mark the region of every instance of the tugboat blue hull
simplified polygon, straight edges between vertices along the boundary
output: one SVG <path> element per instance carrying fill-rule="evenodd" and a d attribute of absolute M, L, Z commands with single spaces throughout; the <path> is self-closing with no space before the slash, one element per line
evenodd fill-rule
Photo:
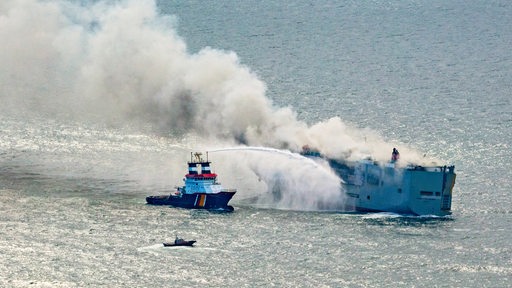
<path fill-rule="evenodd" d="M 146 197 L 147 204 L 154 205 L 167 205 L 175 207 L 185 208 L 190 209 L 198 209 L 219 210 L 231 212 L 235 209 L 227 203 L 229 202 L 236 192 L 220 192 L 218 193 L 199 193 L 175 195 L 168 195 L 150 196 Z"/>

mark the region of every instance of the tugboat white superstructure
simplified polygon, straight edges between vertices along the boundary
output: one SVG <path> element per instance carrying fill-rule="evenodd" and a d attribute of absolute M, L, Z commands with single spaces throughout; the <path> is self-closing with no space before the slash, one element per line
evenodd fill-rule
<path fill-rule="evenodd" d="M 191 153 L 191 160 L 188 164 L 188 174 L 185 175 L 185 186 L 177 187 L 177 190 L 169 195 L 147 196 L 146 200 L 148 204 L 157 205 L 168 205 L 176 207 L 195 209 L 203 209 L 229 211 L 235 210 L 228 203 L 236 192 L 236 189 L 223 189 L 220 183 L 217 182 L 217 174 L 211 172 L 210 161 L 202 159 L 202 153 Z"/>

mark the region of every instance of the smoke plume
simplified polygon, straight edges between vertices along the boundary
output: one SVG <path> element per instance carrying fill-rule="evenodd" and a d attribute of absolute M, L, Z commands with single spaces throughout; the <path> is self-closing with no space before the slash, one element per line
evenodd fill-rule
<path fill-rule="evenodd" d="M 7 0 L 0 3 L 0 83 L 2 87 L 0 97 L 3 113 L 34 113 L 56 117 L 70 117 L 76 120 L 90 120 L 103 121 L 110 125 L 131 125 L 170 136 L 193 134 L 205 139 L 215 139 L 217 143 L 269 147 L 299 151 L 304 144 L 318 149 L 327 156 L 341 159 L 356 160 L 369 155 L 379 160 L 388 160 L 393 146 L 369 130 L 354 129 L 336 117 L 311 125 L 299 120 L 292 109 L 276 107 L 266 95 L 266 85 L 247 67 L 243 64 L 234 52 L 217 50 L 207 47 L 196 53 L 189 53 L 185 42 L 176 32 L 176 17 L 159 14 L 154 0 L 98 1 L 87 4 L 58 0 Z M 316 188 L 298 183 L 310 172 L 304 171 L 286 180 L 289 189 L 309 191 Z M 252 164 L 266 178 L 273 178 L 262 167 L 273 167 L 281 172 L 287 168 L 276 165 L 261 166 L 261 161 Z M 418 154 L 403 147 L 401 151 L 403 161 L 419 161 Z M 337 180 L 328 175 L 328 189 L 339 189 Z"/>

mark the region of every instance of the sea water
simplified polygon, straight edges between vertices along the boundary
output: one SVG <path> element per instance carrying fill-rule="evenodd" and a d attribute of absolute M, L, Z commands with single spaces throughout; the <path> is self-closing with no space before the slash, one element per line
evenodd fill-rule
<path fill-rule="evenodd" d="M 0 286 L 7 287 L 509 287 L 512 279 L 511 209 L 512 79 L 512 5 L 505 1 L 295 1 L 291 4 L 280 1 L 28 1 L 0 3 L 0 84 L 0 228 Z M 320 209 L 327 203 L 341 204 L 339 180 L 323 163 L 311 163 L 292 153 L 308 143 L 333 156 L 349 158 L 366 154 L 391 156 L 391 147 L 399 148 L 403 160 L 413 154 L 443 164 L 455 164 L 457 176 L 450 217 L 415 217 L 390 213 L 357 214 L 335 209 Z M 224 187 L 239 189 L 230 203 L 236 210 L 231 214 L 144 205 L 146 195 L 170 193 L 175 185 L 181 185 L 190 152 L 211 150 L 208 156 Z M 177 236 L 198 240 L 194 248 L 165 248 L 160 244 Z"/>

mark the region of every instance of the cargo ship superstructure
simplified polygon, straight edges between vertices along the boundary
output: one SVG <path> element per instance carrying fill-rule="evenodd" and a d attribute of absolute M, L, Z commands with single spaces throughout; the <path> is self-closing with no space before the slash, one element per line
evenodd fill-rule
<path fill-rule="evenodd" d="M 456 177 L 453 166 L 426 166 L 411 164 L 401 167 L 397 155 L 392 155 L 392 160 L 386 163 L 377 162 L 371 159 L 366 159 L 352 163 L 323 157 L 317 150 L 305 150 L 302 154 L 307 157 L 314 158 L 320 157 L 326 160 L 334 171 L 343 181 L 342 186 L 347 197 L 347 205 L 357 211 L 366 212 L 391 212 L 400 214 L 445 216 L 451 214 L 452 195 Z"/>

